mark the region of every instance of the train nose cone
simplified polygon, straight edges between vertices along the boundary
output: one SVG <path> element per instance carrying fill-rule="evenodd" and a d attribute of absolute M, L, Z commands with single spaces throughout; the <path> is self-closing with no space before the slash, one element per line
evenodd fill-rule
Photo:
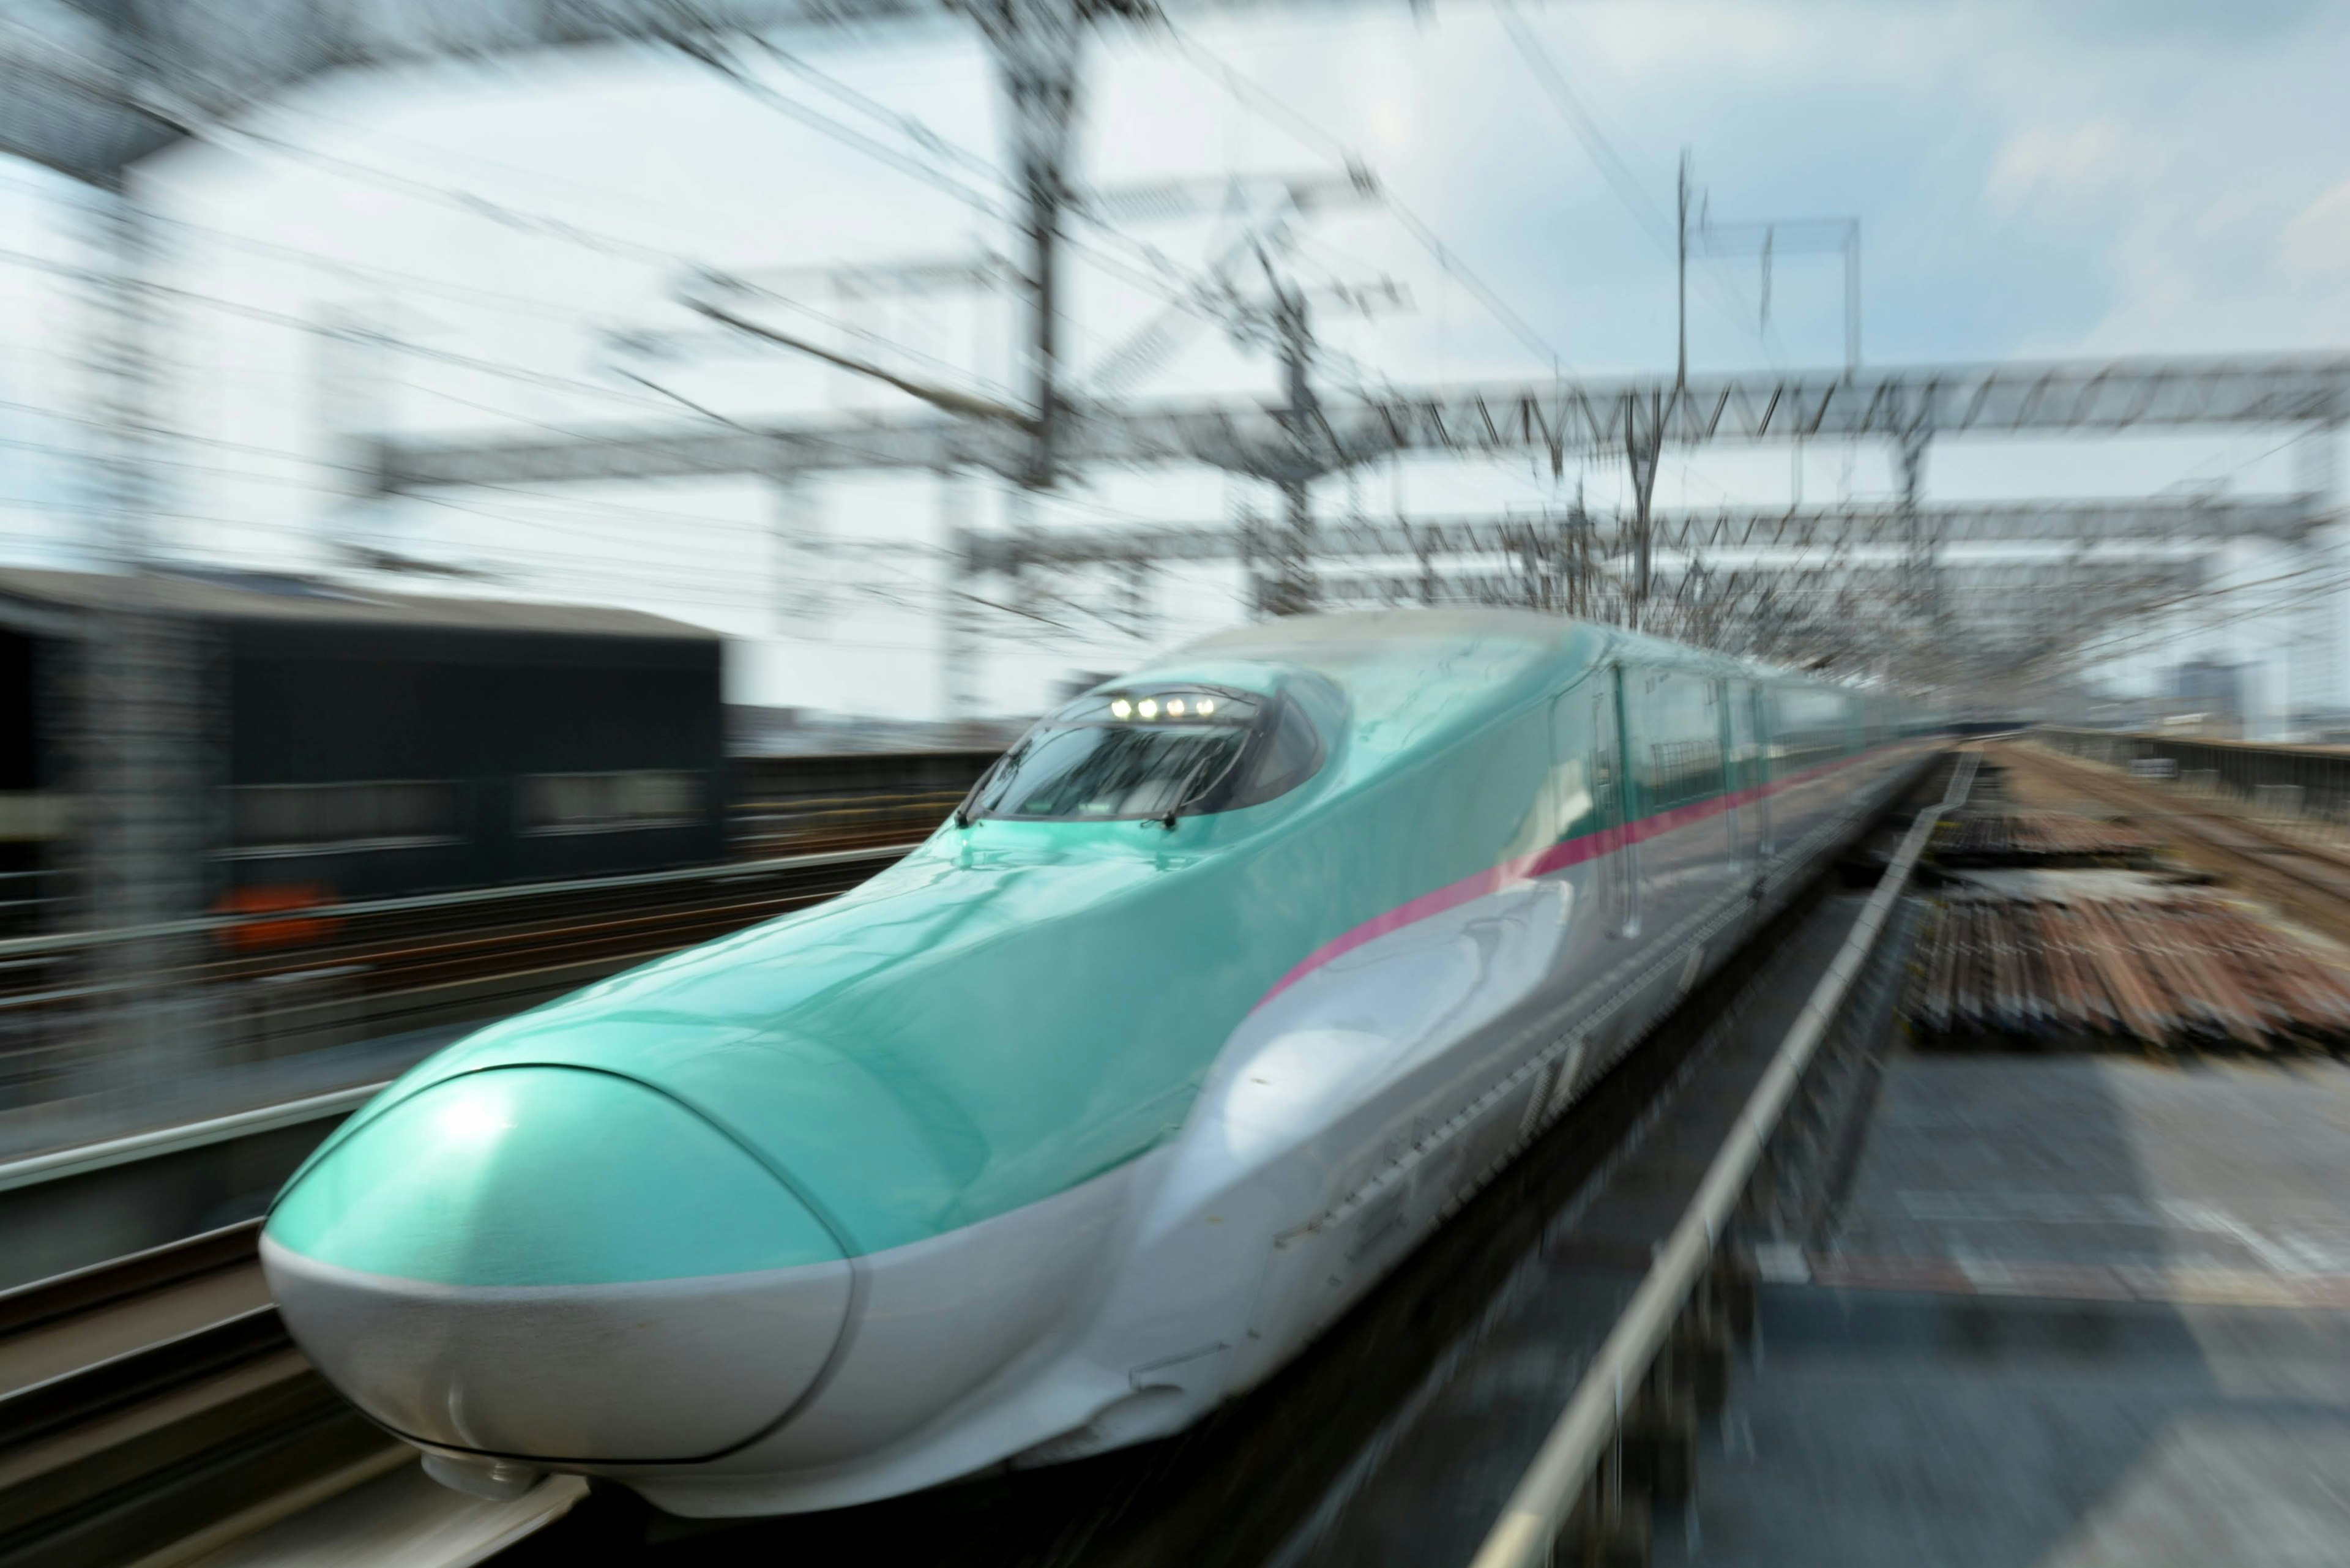
<path fill-rule="evenodd" d="M 830 1232 L 778 1177 L 709 1121 L 660 1093 L 608 1073 L 532 1065 L 484 1071 L 436 1084 L 382 1112 L 327 1149 L 280 1198 L 262 1238 L 263 1263 L 291 1334 L 336 1387 L 386 1427 L 424 1443 L 547 1460 L 687 1460 L 723 1452 L 775 1424 L 815 1385 L 839 1341 L 850 1302 L 850 1270 Z"/>

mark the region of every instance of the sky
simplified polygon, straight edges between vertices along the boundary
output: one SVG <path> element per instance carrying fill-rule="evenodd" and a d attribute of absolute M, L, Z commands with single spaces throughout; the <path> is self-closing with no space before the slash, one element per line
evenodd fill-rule
<path fill-rule="evenodd" d="M 155 215 L 161 474 L 158 547 L 203 562 L 340 572 L 350 542 L 464 568 L 472 578 L 368 578 L 380 586 L 628 604 L 727 631 L 734 700 L 914 718 L 941 716 L 955 691 L 988 712 L 1035 711 L 1076 671 L 1109 671 L 1238 616 L 1236 573 L 1216 566 L 1158 572 L 1142 594 L 1100 577 L 1035 586 L 1023 602 L 978 610 L 985 639 L 957 678 L 942 641 L 941 540 L 959 522 L 1000 525 L 1012 504 L 993 483 L 860 475 L 781 495 L 754 480 L 455 492 L 384 503 L 353 493 L 350 432 L 520 434 L 910 408 L 899 393 L 803 358 L 740 350 L 654 363 L 611 348 L 612 329 L 692 327 L 674 294 L 701 267 L 740 273 L 1004 251 L 1000 115 L 986 57 L 955 25 L 880 40 L 789 37 L 747 88 L 681 57 L 633 48 L 333 76 L 150 161 L 136 187 Z M 1180 40 L 1107 28 L 1089 46 L 1079 177 L 1097 189 L 1173 176 L 1333 172 L 1357 158 L 1392 198 L 1296 222 L 1281 263 L 1312 289 L 1331 386 L 1655 372 L 1674 358 L 1671 203 L 1683 152 L 1712 223 L 1856 218 L 1862 233 L 1863 357 L 1873 363 L 2350 349 L 2350 140 L 2339 132 L 2350 8 L 2272 0 L 2075 0 L 2068 5 L 1588 3 L 1538 7 L 1310 8 L 1180 25 Z M 88 197 L 40 169 L 0 161 L 0 556 L 52 566 L 86 559 L 88 530 L 77 514 L 91 400 Z M 2327 460 L 2262 429 L 2231 435 L 2102 441 L 1942 441 L 1929 461 L 1929 498 L 2272 492 L 2305 484 Z M 996 395 L 1012 381 L 1010 310 L 1000 296 L 859 301 L 785 269 L 772 321 L 925 378 Z M 1766 328 L 1754 259 L 1700 262 L 1691 275 L 1689 354 L 1693 369 L 1834 365 L 1844 356 L 1838 257 L 1781 256 Z M 1078 382 L 1160 306 L 1149 284 L 1197 277 L 1236 231 L 1205 217 L 1081 234 L 1066 328 Z M 1557 477 L 1529 462 L 1413 462 L 1316 486 L 1320 512 L 1438 514 L 1619 500 L 1618 463 L 1596 458 Z M 1840 443 L 1669 453 L 1659 504 L 1882 496 L 1895 483 L 1883 449 Z M 1031 504 L 1037 524 L 1223 520 L 1274 498 L 1217 474 L 1091 474 Z M 2285 701 L 2278 617 L 2210 618 L 2158 628 L 2109 677 L 2144 685 L 2186 651 L 2263 661 L 2262 702 Z M 1270 358 L 1203 328 L 1126 395 L 1270 394 Z M 1512 33 L 1515 17 L 1598 131 L 1578 136 Z M 889 162 L 810 127 L 789 106 L 817 109 L 899 152 Z M 1404 307 L 1350 314 L 1327 289 L 1388 284 Z M 2222 569 L 2250 581 L 2307 566 L 2240 550 Z"/>

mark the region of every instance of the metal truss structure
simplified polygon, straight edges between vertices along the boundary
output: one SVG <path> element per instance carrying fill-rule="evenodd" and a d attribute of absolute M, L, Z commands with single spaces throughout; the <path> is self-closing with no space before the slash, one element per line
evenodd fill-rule
<path fill-rule="evenodd" d="M 2064 544 L 2072 546 L 2184 545 L 2206 547 L 2245 538 L 2295 543 L 2325 516 L 2314 496 L 2247 499 L 2185 498 L 1976 504 L 1920 508 L 1939 539 L 1950 545 Z M 1321 559 L 1515 556 L 1566 550 L 1583 540 L 1599 556 L 1611 556 L 1628 549 L 1636 524 L 1628 516 L 1601 514 L 1323 520 L 1316 528 L 1315 553 Z M 962 570 L 972 576 L 1095 566 L 1131 566 L 1246 559 L 1254 539 L 1247 527 L 1211 523 L 1081 527 L 965 535 L 957 545 Z M 1738 508 L 1659 514 L 1651 520 L 1651 545 L 1659 553 L 1768 551 L 1815 555 L 1881 546 L 1898 538 L 1903 514 L 1891 504 L 1829 507 Z"/>
<path fill-rule="evenodd" d="M 1072 465 L 1207 465 L 1277 483 L 1303 481 L 1397 454 L 1596 453 L 1718 443 L 1870 437 L 1910 443 L 1959 436 L 2084 435 L 2245 425 L 2337 426 L 2350 420 L 2350 355 L 2255 359 L 2159 359 L 1871 369 L 1856 375 L 1763 372 L 1693 378 L 1678 392 L 1669 378 L 1400 391 L 1374 399 L 1322 394 L 1310 421 L 1293 421 L 1286 406 L 1231 400 L 1144 408 L 1071 407 L 1060 452 Z M 1024 472 L 1026 448 L 1020 432 L 927 412 L 780 423 L 750 431 L 723 426 L 587 429 L 577 437 L 392 442 L 380 452 L 380 483 L 385 490 L 810 472 L 982 468 L 1015 477 Z"/>
<path fill-rule="evenodd" d="M 1891 540 L 1900 514 L 1892 507 L 1673 514 L 1655 517 L 1650 583 L 1641 594 L 1633 565 L 1634 521 L 1621 514 L 1340 521 L 1321 525 L 1315 543 L 1321 562 L 1394 563 L 1390 569 L 1317 576 L 1314 601 L 1322 607 L 1475 603 L 1512 606 L 1626 624 L 1734 653 L 1882 673 L 1926 687 L 2056 661 L 2100 630 L 2197 591 L 2211 552 L 2234 539 L 2297 539 L 2313 517 L 2304 497 L 2278 501 L 2096 502 L 1935 508 L 1938 524 L 1974 546 L 2044 545 L 2074 523 L 2103 544 L 2055 557 L 1939 560 L 1922 576 Z M 1253 569 L 1266 551 L 1267 530 L 1249 524 L 1060 529 L 958 536 L 957 568 L 966 580 L 1104 569 L 1118 576 L 1130 597 L 1152 570 L 1169 564 L 1237 561 Z"/>
<path fill-rule="evenodd" d="M 1660 635 L 1754 658 L 1944 689 L 2043 673 L 2111 618 L 2147 613 L 2198 591 L 2205 579 L 2200 561 L 2145 562 L 2074 561 L 1975 564 L 1940 568 L 1929 607 L 1912 602 L 1909 576 L 1898 566 L 1762 565 L 1717 571 L 1700 567 L 1659 570 L 1642 619 L 1646 628 Z M 1323 601 L 1333 608 L 1498 603 L 1620 621 L 1631 609 L 1626 582 L 1617 576 L 1532 574 L 1508 569 L 1326 576 L 1322 582 Z"/>
<path fill-rule="evenodd" d="M 473 0 L 456 5 L 417 0 L 141 0 L 138 5 L 14 6 L 0 26 L 0 148 L 92 183 L 112 184 L 125 167 L 309 78 L 338 68 L 468 58 L 659 37 L 681 26 L 748 31 L 816 26 L 844 30 L 941 21 L 950 13 L 935 0 L 695 0 L 691 5 L 655 0 Z"/>
<path fill-rule="evenodd" d="M 2248 425 L 2296 425 L 2329 439 L 2350 416 L 2350 356 L 1877 368 L 1854 373 L 1765 373 L 1396 392 L 1368 397 L 1313 393 L 1292 349 L 1280 403 L 1231 401 L 1149 408 L 1069 405 L 1055 455 L 1066 465 L 1207 465 L 1273 483 L 1284 494 L 1278 526 L 1158 527 L 1076 535 L 1024 528 L 972 544 L 965 559 L 978 571 L 1121 562 L 1139 571 L 1158 561 L 1240 556 L 1250 567 L 1253 607 L 1275 614 L 1333 600 L 1315 585 L 1315 561 L 1363 554 L 1414 558 L 1423 583 L 1437 555 L 1503 554 L 1521 560 L 1508 602 L 1548 603 L 1657 628 L 1679 612 L 1664 606 L 1659 558 L 1677 553 L 1767 552 L 1804 561 L 1867 550 L 1898 550 L 1905 625 L 1933 624 L 1946 650 L 1973 600 L 1934 607 L 1947 551 L 1970 544 L 2210 545 L 2239 538 L 2283 543 L 2324 567 L 2331 490 L 2256 502 L 2181 498 L 1958 506 L 1928 504 L 1922 494 L 1925 455 L 1934 439 L 2159 432 Z M 929 413 L 744 430 L 585 431 L 579 439 L 401 443 L 382 449 L 380 482 L 386 490 L 742 473 L 776 475 L 888 467 L 1028 474 L 1020 431 Z M 1315 522 L 1305 509 L 1305 483 L 1333 472 L 1401 454 L 1546 457 L 1556 472 L 1568 454 L 1620 453 L 1630 464 L 1636 504 L 1625 517 L 1389 524 Z M 1903 487 L 1888 505 L 1651 515 L 1648 498 L 1666 446 L 1866 438 L 1893 442 Z M 1994 648 L 2041 665 L 2083 639 L 2078 632 L 2028 648 L 2004 637 L 1981 643 L 1969 668 L 1987 669 Z M 2303 639 L 2304 689 L 2322 694 L 2334 652 L 2331 631 Z M 1818 635 L 1841 647 L 1836 627 L 1876 626 L 1893 662 L 1905 639 L 1869 617 L 1816 619 Z M 1700 639 L 1749 646 L 1750 619 L 1723 610 Z M 1623 587 L 1602 593 L 1583 563 L 1621 557 Z M 1908 659 L 1912 678 L 1939 681 L 1959 672 L 1950 658 Z M 1524 583 L 1581 584 L 1530 597 Z M 2107 600 L 2109 619 L 2137 601 Z"/>
<path fill-rule="evenodd" d="M 38 658 L 60 677 L 64 702 L 49 714 L 68 772 L 58 783 L 78 799 L 79 863 L 68 868 L 66 909 L 87 926 L 137 930 L 139 937 L 90 949 L 87 989 L 97 1033 L 111 1046 L 74 1085 L 78 1092 L 141 1098 L 174 1082 L 170 1068 L 205 1041 L 208 1023 L 159 979 L 181 967 L 189 936 L 170 934 L 172 924 L 202 912 L 203 857 L 216 841 L 220 674 L 217 640 L 163 606 L 149 572 L 153 514 L 166 504 L 157 482 L 153 299 L 130 281 L 154 243 L 154 229 L 134 202 L 100 192 L 88 212 L 95 247 L 135 263 L 105 277 L 88 358 L 99 418 L 89 499 L 92 554 L 122 569 L 111 596 L 89 614 L 59 622 Z"/>

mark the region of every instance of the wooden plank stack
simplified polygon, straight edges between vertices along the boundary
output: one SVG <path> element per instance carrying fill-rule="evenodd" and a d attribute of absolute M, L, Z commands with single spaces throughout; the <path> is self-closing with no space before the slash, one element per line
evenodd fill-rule
<path fill-rule="evenodd" d="M 1945 865 L 2028 865 L 2055 861 L 2137 860 L 2147 855 L 2151 846 L 2144 835 L 2119 824 L 2063 812 L 2003 809 L 1969 813 L 1954 819 L 1937 838 L 1936 857 Z"/>
<path fill-rule="evenodd" d="M 1916 1032 L 1929 1043 L 1956 1046 L 2033 1042 L 2054 1046 L 2133 1042 L 2156 1050 L 2339 1048 L 2350 1043 L 2350 982 L 2301 944 L 2220 898 L 2198 892 L 2152 898 L 2019 898 L 1959 892 L 1943 903 L 1920 941 L 1905 1012 Z"/>

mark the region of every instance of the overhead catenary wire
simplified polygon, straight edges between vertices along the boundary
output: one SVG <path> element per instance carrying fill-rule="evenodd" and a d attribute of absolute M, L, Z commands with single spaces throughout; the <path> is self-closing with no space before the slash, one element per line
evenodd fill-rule
<path fill-rule="evenodd" d="M 934 166 L 876 139 L 782 92 L 743 67 L 726 46 L 713 38 L 680 30 L 665 41 L 766 106 L 873 160 L 945 193 L 989 217 L 1008 223 L 1012 216 L 1001 200 Z"/>
<path fill-rule="evenodd" d="M 763 585 L 744 584 L 738 593 L 713 593 L 709 590 L 743 582 L 740 573 L 723 566 L 713 566 L 707 576 L 664 576 L 626 560 L 608 560 L 586 566 L 526 558 L 510 566 L 494 568 L 504 576 L 571 581 L 606 588 L 620 581 L 666 602 L 694 602 L 730 607 L 760 603 L 765 591 Z M 169 520 L 203 523 L 250 533 L 319 540 L 317 532 L 307 524 L 271 522 L 159 507 L 151 514 Z M 86 509 L 73 502 L 25 498 L 0 504 L 0 510 L 10 508 L 78 516 Z M 867 586 L 883 594 L 893 590 L 878 585 L 835 585 L 846 592 L 861 592 Z M 263 570 L 283 570 L 282 560 L 272 558 L 260 563 Z M 25 535 L 26 543 L 54 544 L 57 541 Z M 214 564 L 209 557 L 189 559 L 190 566 Z M 873 559 L 888 567 L 897 565 L 878 555 Z M 920 554 L 910 548 L 895 552 L 904 557 Z M 910 585 L 925 593 L 931 587 L 918 582 Z M 500 517 L 501 523 L 527 521 Z"/>
<path fill-rule="evenodd" d="M 1678 244 L 1674 223 L 1654 201 L 1515 7 L 1514 0 L 1494 0 L 1495 10 L 1506 33 L 1597 168 L 1640 225 L 1669 253 Z"/>
<path fill-rule="evenodd" d="M 524 209 L 466 191 L 377 168 L 249 128 L 224 126 L 207 127 L 202 134 L 254 143 L 268 151 L 490 221 L 516 232 L 568 244 L 610 258 L 679 272 L 724 274 L 702 260 L 600 231 L 550 214 Z M 1073 235 L 1063 235 L 1066 246 L 1113 277 L 1213 321 L 1221 318 L 1174 264 L 1155 247 L 1105 228 L 1103 235 L 1137 250 L 1146 265 L 1141 268 L 1104 253 L 1099 245 Z M 993 202 L 979 210 L 995 212 Z"/>
<path fill-rule="evenodd" d="M 674 253 L 604 234 L 547 214 L 527 212 L 466 192 L 453 190 L 328 154 L 251 129 L 234 129 L 226 134 L 256 142 L 289 156 L 494 221 L 517 231 L 578 245 L 616 259 L 676 267 L 723 278 L 727 275 Z M 1212 322 L 1223 317 L 1198 282 L 1184 277 L 1157 248 L 1105 231 L 1140 250 L 1146 261 L 1170 276 L 1155 277 L 1100 254 L 1097 248 L 1079 244 L 1074 246 L 1104 270 L 1133 286 L 1159 295 L 1177 307 Z M 570 390 L 628 400 L 637 406 L 656 406 L 611 388 L 515 366 L 503 366 L 377 333 L 346 328 L 346 336 L 379 342 L 411 355 Z M 960 376 L 968 372 L 897 342 L 840 320 L 775 291 L 760 289 L 761 297 L 827 325 Z M 186 298 L 304 330 L 318 330 L 317 324 L 281 317 L 232 301 L 180 290 Z M 667 388 L 648 383 L 648 389 L 721 423 L 736 424 L 734 421 Z M 1358 385 L 1380 374 L 1347 356 L 1332 353 L 1326 358 L 1355 374 Z M 1398 216 L 1419 231 L 1452 271 L 1450 254 L 1413 215 L 1399 210 Z M 87 272 L 18 253 L 26 265 L 47 265 L 65 275 L 90 276 Z M 1002 216 L 1001 210 L 980 197 L 980 210 Z M 574 433 L 536 421 L 526 421 L 562 434 Z M 1506 320 L 1515 318 L 1495 299 Z M 954 182 L 965 194 L 977 195 Z"/>
<path fill-rule="evenodd" d="M 160 213 L 153 220 L 166 226 L 248 254 L 302 263 L 359 281 L 376 280 L 398 285 L 401 289 L 462 304 L 474 305 L 593 329 L 608 328 L 608 317 L 586 307 L 555 304 L 544 298 L 456 282 L 248 235 Z M 962 369 L 790 296 L 761 287 L 762 299 L 837 330 L 939 368 L 966 373 Z M 40 187 L 0 176 L 0 186 L 37 193 Z M 678 265 L 698 265 L 681 256 L 672 258 Z M 312 331 L 330 330 L 317 323 L 311 323 Z M 705 265 L 699 270 L 724 276 Z M 469 204 L 465 210 L 478 214 L 478 208 Z"/>
<path fill-rule="evenodd" d="M 653 400 L 611 386 L 435 348 L 373 329 L 347 329 L 353 338 L 381 345 L 410 356 L 477 372 L 648 407 L 658 406 Z M 247 303 L 149 279 L 138 279 L 132 285 L 140 291 L 261 323 L 308 333 L 318 330 L 318 322 Z M 94 270 L 8 247 L 0 247 L 0 261 L 84 283 L 100 280 Z"/>
<path fill-rule="evenodd" d="M 148 220 L 165 228 L 249 254 L 304 264 L 326 272 L 346 275 L 352 279 L 396 283 L 403 289 L 460 303 L 479 305 L 568 324 L 595 324 L 598 315 L 585 308 L 554 304 L 542 296 L 487 288 L 246 234 L 160 212 Z M 41 186 L 0 175 L 0 187 L 35 194 L 46 194 Z"/>
<path fill-rule="evenodd" d="M 645 524 L 671 528 L 680 524 L 764 536 L 772 532 L 772 524 L 635 506 L 624 504 L 493 484 L 469 487 L 513 496 L 515 504 L 564 509 L 609 520 L 628 532 L 593 535 L 606 541 L 645 538 Z M 158 455 L 151 462 L 173 469 L 351 499 L 350 490 L 305 478 L 196 462 L 187 459 Z M 404 503 L 584 537 L 577 523 L 473 506 L 429 492 L 409 492 L 397 498 Z M 286 450 L 199 441 L 191 444 L 309 463 L 330 470 L 361 473 L 369 471 Z M 931 549 L 928 545 L 840 540 L 827 545 L 836 554 L 858 555 L 869 551 L 879 559 Z M 165 514 L 186 520 L 308 535 L 314 532 L 310 524 L 286 524 L 182 512 Z M 88 512 L 88 504 L 38 497 L 0 497 L 0 511 L 13 505 L 61 514 Z M 80 462 L 88 456 L 77 448 L 0 437 L 0 444 Z M 34 407 L 0 399 L 0 408 L 28 410 Z"/>
<path fill-rule="evenodd" d="M 1513 46 L 1624 205 L 1666 254 L 1678 257 L 1683 243 L 1677 218 L 1669 218 L 1651 198 L 1550 53 L 1517 9 L 1513 0 L 1496 0 L 1496 11 Z M 1757 333 L 1768 356 L 1776 361 L 1783 358 L 1776 348 L 1774 335 L 1766 327 Z M 1727 311 L 1742 331 L 1746 326 L 1744 310 Z M 1707 273 L 1710 287 L 1722 288 L 1722 281 Z M 1729 301 L 1717 299 L 1726 308 Z"/>
<path fill-rule="evenodd" d="M 1555 375 L 1565 377 L 1572 371 L 1566 357 L 1531 326 L 1454 252 L 1388 186 L 1381 184 L 1384 203 L 1399 223 L 1448 275 L 1462 285 L 1523 345 L 1549 364 Z M 1189 36 L 1182 29 L 1167 23 L 1158 30 L 1195 67 L 1221 83 L 1229 92 L 1288 127 L 1295 135 L 1337 155 L 1348 168 L 1362 168 L 1362 159 L 1347 142 Z"/>
<path fill-rule="evenodd" d="M 2196 617 L 2194 629 L 2203 633 L 2306 606 L 2350 588 L 2350 570 L 2304 585 L 2291 595 L 2230 612 Z M 2070 656 L 2077 663 L 2107 663 L 2123 659 L 2154 645 L 2169 643 L 2178 635 L 2177 628 L 2151 628 L 2108 633 L 2106 640 L 2084 645 Z M 2262 586 L 2255 584 L 2217 587 L 2201 591 L 2192 597 L 2218 599 Z M 2287 581 L 2321 568 L 2313 564 L 2269 581 Z M 2175 607 L 2176 601 L 2158 607 Z"/>
<path fill-rule="evenodd" d="M 535 503 L 556 502 L 576 507 L 660 522 L 703 522 L 695 514 L 668 512 L 576 496 L 551 496 L 542 490 L 486 481 L 467 485 L 466 489 L 509 495 Z M 379 477 L 375 469 L 289 449 L 267 447 L 208 436 L 181 437 L 188 445 L 307 464 L 373 482 Z M 0 409 L 35 414 L 86 429 L 109 429 L 102 421 L 63 413 L 37 405 L 0 397 Z M 422 389 L 426 394 L 507 418 L 527 419 L 436 389 Z M 400 492 L 402 499 L 458 510 L 470 510 L 427 491 Z M 90 455 L 73 448 L 50 446 L 55 454 L 79 462 Z M 190 466 L 186 460 L 158 454 L 151 461 L 168 466 Z M 810 438 L 818 444 L 827 444 L 822 438 Z"/>
<path fill-rule="evenodd" d="M 455 190 L 328 153 L 249 127 L 217 127 L 206 132 L 253 144 L 307 163 L 494 221 L 516 231 L 581 246 L 613 259 L 708 272 L 706 265 L 661 248 L 627 240 L 544 213 L 524 211 L 470 192 Z M 1095 246 L 1074 241 L 1071 247 L 1119 280 L 1161 296 L 1179 308 L 1213 322 L 1222 317 L 1201 283 L 1187 276 L 1156 247 L 1105 228 L 1106 235 L 1135 249 L 1151 270 L 1140 271 L 1104 254 Z M 987 213 L 1003 218 L 1004 210 L 989 196 L 861 135 L 822 115 L 826 133 L 841 132 L 851 145 L 894 162 Z M 941 362 L 771 291 L 769 300 L 847 332 L 937 365 Z M 1415 216 L 1399 207 L 1398 215 L 1447 268 L 1476 289 L 1491 295 Z M 704 49 L 688 50 L 782 107 L 793 102 L 746 74 L 724 57 Z M 1530 346 L 1559 361 L 1495 296 L 1488 301 Z M 554 384 L 557 379 L 517 366 L 492 371 Z M 447 354 L 394 339 L 386 340 L 404 351 L 432 357 Z M 568 388 L 613 397 L 619 390 L 577 381 Z M 1349 359 L 1346 363 L 1359 376 L 1376 375 Z M 442 286 L 426 279 L 423 286 L 437 290 L 459 286 Z M 930 141 L 944 142 L 923 128 L 923 134 Z M 287 323 L 315 330 L 316 323 Z M 892 112 L 876 104 L 874 111 L 888 116 Z M 241 308 L 231 302 L 221 302 L 223 308 Z M 329 257 L 325 265 L 347 265 Z M 919 126 L 910 117 L 893 117 Z"/>
<path fill-rule="evenodd" d="M 917 117 L 899 111 L 861 92 L 762 35 L 752 34 L 749 40 L 767 57 L 816 88 L 881 123 L 888 124 L 928 153 L 949 160 L 1002 186 L 1010 184 L 1003 171 L 993 161 L 938 133 Z"/>
<path fill-rule="evenodd" d="M 754 40 L 766 53 L 816 85 L 896 130 L 935 156 L 947 156 L 990 181 L 1003 196 L 980 190 L 934 166 L 876 140 L 774 88 L 745 69 L 726 47 L 699 32 L 677 34 L 666 41 L 759 100 L 831 138 L 954 197 L 986 216 L 1008 223 L 1016 221 L 1008 205 L 1010 180 L 994 164 L 956 146 L 917 119 L 873 100 L 762 38 Z M 1212 306 L 1203 295 L 1213 289 L 1176 264 L 1157 247 L 1118 230 L 1098 213 L 1091 202 L 1081 199 L 1072 204 L 1072 214 L 1087 220 L 1105 237 L 1134 251 L 1159 281 L 1126 270 L 1073 234 L 1062 240 L 1096 265 L 1140 286 L 1163 290 L 1170 303 L 1212 317 Z"/>

